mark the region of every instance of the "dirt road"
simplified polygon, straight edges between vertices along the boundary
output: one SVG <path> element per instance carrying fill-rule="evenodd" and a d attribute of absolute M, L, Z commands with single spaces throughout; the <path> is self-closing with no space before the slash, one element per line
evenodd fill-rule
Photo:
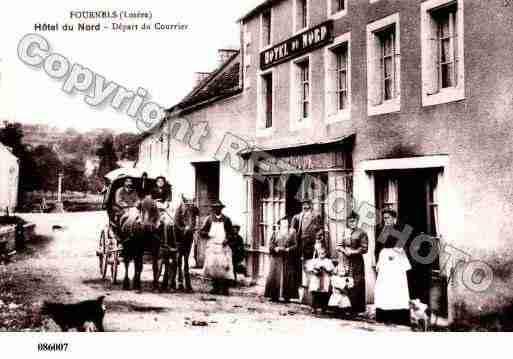
<path fill-rule="evenodd" d="M 270 304 L 263 298 L 250 294 L 246 288 L 235 288 L 229 297 L 208 295 L 208 283 L 197 276 L 193 280 L 194 294 L 175 293 L 150 293 L 151 265 L 145 265 L 143 276 L 144 293 L 121 290 L 120 284 L 114 286 L 100 279 L 95 251 L 100 231 L 107 221 L 104 212 L 23 215 L 25 219 L 36 223 L 37 233 L 47 238 L 31 244 L 28 253 L 20 256 L 16 262 L 2 268 L 3 277 L 9 276 L 13 283 L 22 283 L 26 285 L 28 306 L 25 310 L 27 316 L 37 316 L 37 307 L 42 300 L 56 300 L 68 302 L 94 298 L 100 295 L 107 295 L 106 300 L 107 311 L 104 324 L 107 331 L 170 332 L 182 334 L 251 334 L 258 335 L 275 333 L 301 335 L 312 333 L 320 335 L 324 332 L 331 334 L 348 331 L 401 331 L 410 329 L 403 327 L 383 326 L 378 324 L 360 321 L 346 321 L 329 317 L 313 316 L 307 307 L 294 304 Z M 125 272 L 120 267 L 121 277 Z"/>

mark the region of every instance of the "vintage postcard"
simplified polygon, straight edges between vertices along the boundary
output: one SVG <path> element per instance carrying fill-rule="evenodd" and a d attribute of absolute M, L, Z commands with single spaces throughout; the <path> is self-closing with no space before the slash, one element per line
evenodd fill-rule
<path fill-rule="evenodd" d="M 19 0 L 0 15 L 0 332 L 28 335 L 59 332 L 169 333 L 178 336 L 306 336 L 305 347 L 336 346 L 337 336 L 392 333 L 428 336 L 434 332 L 513 331 L 513 225 L 512 124 L 513 96 L 513 0 L 345 0 L 89 1 L 43 2 Z M 66 352 L 71 341 L 38 340 L 34 352 Z"/>

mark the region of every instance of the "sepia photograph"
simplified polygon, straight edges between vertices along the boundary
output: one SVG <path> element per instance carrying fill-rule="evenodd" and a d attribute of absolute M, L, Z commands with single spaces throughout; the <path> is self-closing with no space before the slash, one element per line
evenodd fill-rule
<path fill-rule="evenodd" d="M 306 338 L 305 347 L 331 346 L 351 337 L 392 335 L 408 338 L 426 338 L 465 332 L 513 332 L 513 146 L 513 40 L 513 0 L 343 0 L 93 1 L 41 2 L 22 0 L 0 14 L 0 333 L 0 343 L 11 336 L 34 338 L 33 352 L 67 352 L 75 339 L 62 332 L 90 332 L 170 334 L 174 337 L 261 337 L 262 346 L 273 337 Z M 60 341 L 41 339 L 51 333 L 63 333 Z M 105 334 L 79 334 L 98 338 Z"/>

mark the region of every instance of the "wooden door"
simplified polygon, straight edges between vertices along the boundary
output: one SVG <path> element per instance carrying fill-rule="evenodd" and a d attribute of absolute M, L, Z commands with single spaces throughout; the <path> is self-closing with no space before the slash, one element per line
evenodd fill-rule
<path fill-rule="evenodd" d="M 202 221 L 205 217 L 211 213 L 211 209 L 210 205 L 215 201 L 219 200 L 219 194 L 220 172 L 219 162 L 207 162 L 205 163 L 201 163 L 195 164 L 196 174 L 196 199 L 200 214 L 200 220 Z"/>

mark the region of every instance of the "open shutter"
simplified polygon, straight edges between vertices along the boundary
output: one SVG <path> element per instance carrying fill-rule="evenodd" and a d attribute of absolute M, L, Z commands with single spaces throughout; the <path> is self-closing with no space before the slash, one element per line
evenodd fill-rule
<path fill-rule="evenodd" d="M 330 60 L 329 64 L 330 68 L 328 68 L 327 89 L 326 97 L 327 115 L 330 116 L 336 115 L 338 111 L 337 85 L 338 77 L 338 72 L 334 65 L 333 60 Z"/>
<path fill-rule="evenodd" d="M 400 45 L 399 34 L 397 33 L 398 29 L 399 28 L 396 28 L 396 32 L 394 36 L 394 72 L 394 91 L 395 89 L 394 97 L 399 97 L 401 92 L 401 62 Z"/>
<path fill-rule="evenodd" d="M 295 66 L 295 74 L 296 94 L 295 92 L 296 100 L 296 106 L 294 114 L 295 113 L 296 114 L 295 119 L 296 122 L 301 122 L 303 118 L 303 114 L 302 110 L 303 106 L 302 89 L 303 91 L 302 72 L 300 66 L 296 65 Z"/>
<path fill-rule="evenodd" d="M 458 71 L 460 62 L 459 56 L 458 39 L 459 34 L 458 33 L 458 25 L 459 17 L 458 15 L 459 13 L 457 9 L 453 14 L 453 19 L 451 22 L 452 30 L 451 28 L 451 33 L 453 37 L 452 46 L 452 53 L 454 57 L 454 87 L 459 86 L 457 85 L 463 81 L 460 77 L 460 71 Z"/>
<path fill-rule="evenodd" d="M 368 80 L 368 102 L 371 106 L 375 106 L 381 104 L 381 79 L 380 50 L 381 46 L 380 41 L 378 36 L 371 32 L 368 35 L 369 50 L 367 62 L 368 62 L 367 66 L 368 70 L 367 72 Z"/>
<path fill-rule="evenodd" d="M 439 50 L 438 31 L 437 24 L 434 18 L 428 13 L 426 23 L 428 24 L 426 33 L 427 37 L 425 40 L 425 51 L 423 64 L 425 68 L 425 75 L 423 79 L 423 86 L 428 96 L 437 93 L 439 90 L 439 75 L 438 71 L 439 63 Z"/>

